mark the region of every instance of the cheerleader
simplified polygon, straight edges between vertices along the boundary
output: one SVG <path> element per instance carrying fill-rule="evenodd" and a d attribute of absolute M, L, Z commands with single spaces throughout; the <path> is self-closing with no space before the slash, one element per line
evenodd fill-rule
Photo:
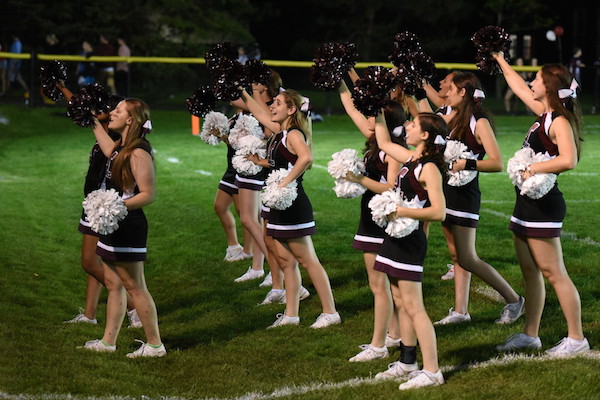
<path fill-rule="evenodd" d="M 273 132 L 278 132 L 271 141 L 268 150 L 268 160 L 258 160 L 255 156 L 248 159 L 260 165 L 269 164 L 274 170 L 285 169 L 289 171 L 287 175 L 279 185 L 281 189 L 296 180 L 297 184 L 297 197 L 289 208 L 282 210 L 271 209 L 267 226 L 267 234 L 275 239 L 276 252 L 284 273 L 286 293 L 286 309 L 284 314 L 280 314 L 270 328 L 286 325 L 299 325 L 299 303 L 301 287 L 300 271 L 295 264 L 288 261 L 285 256 L 289 253 L 306 269 L 321 300 L 323 311 L 311 328 L 321 328 L 341 323 L 341 318 L 336 308 L 328 276 L 316 254 L 311 237 L 317 231 L 313 216 L 312 206 L 302 186 L 303 174 L 310 167 L 313 157 L 311 149 L 311 130 L 308 99 L 293 90 L 282 91 L 274 100 L 270 107 L 270 114 L 265 110 L 244 90 L 241 95 L 252 114 L 268 129 Z"/>
<path fill-rule="evenodd" d="M 399 345 L 397 319 L 393 319 L 390 327 L 393 310 L 393 303 L 387 274 L 374 270 L 375 259 L 385 236 L 384 230 L 373 221 L 368 204 L 375 194 L 384 192 L 392 188 L 400 166 L 396 160 L 388 156 L 378 148 L 374 132 L 374 118 L 368 118 L 358 111 L 354 105 L 347 84 L 342 80 L 339 90 L 341 101 L 347 113 L 366 140 L 366 146 L 363 152 L 366 173 L 359 175 L 349 172 L 345 179 L 358 183 L 367 188 L 361 199 L 361 212 L 358 231 L 354 237 L 352 247 L 363 252 L 364 261 L 367 272 L 369 285 L 374 297 L 374 323 L 372 339 L 370 344 L 360 346 L 363 350 L 348 360 L 352 362 L 361 362 L 388 357 L 387 345 L 391 347 Z M 404 139 L 401 134 L 406 117 L 401 105 L 394 101 L 388 101 L 384 110 L 388 129 L 397 133 L 393 137 L 397 143 L 404 144 Z"/>
<path fill-rule="evenodd" d="M 421 208 L 398 207 L 391 217 L 396 218 L 402 217 L 420 221 L 417 229 L 400 239 L 386 235 L 375 261 L 374 269 L 387 274 L 390 281 L 394 302 L 399 314 L 401 337 L 399 361 L 389 364 L 388 370 L 378 373 L 375 379 L 409 379 L 398 387 L 402 390 L 430 386 L 436 386 L 444 383 L 444 378 L 438 364 L 436 337 L 434 328 L 424 306 L 422 287 L 423 266 L 427 248 L 427 239 L 423 226 L 423 221 L 442 221 L 445 216 L 445 201 L 442 186 L 443 175 L 446 169 L 442 155 L 438 152 L 436 142 L 447 134 L 448 130 L 445 122 L 441 117 L 430 113 L 422 113 L 406 125 L 406 143 L 415 149 L 410 150 L 392 142 L 382 113 L 376 119 L 375 132 L 379 148 L 389 156 L 404 164 L 395 180 L 395 187 L 406 201 L 415 201 Z M 418 370 L 416 350 L 417 341 L 422 349 L 423 368 Z"/>
<path fill-rule="evenodd" d="M 491 266 L 478 257 L 475 246 L 481 196 L 478 180 L 478 172 L 500 172 L 503 167 L 502 157 L 494 133 L 493 126 L 482 105 L 485 96 L 478 79 L 473 73 L 467 72 L 454 73 L 446 95 L 446 101 L 453 111 L 443 116 L 451 131 L 446 146 L 456 145 L 464 147 L 461 157 L 451 161 L 451 172 L 456 174 L 453 185 L 451 179 L 444 183 L 444 193 L 447 201 L 446 218 L 443 224 L 446 235 L 451 238 L 448 242 L 454 244 L 458 264 L 463 268 L 455 270 L 455 308 L 451 308 L 447 316 L 435 323 L 439 325 L 471 321 L 468 309 L 470 278 L 469 272 L 473 273 L 500 293 L 506 302 L 500 317 L 495 322 L 499 324 L 509 324 L 514 322 L 524 313 L 524 298 L 518 295 L 502 276 Z M 469 171 L 473 174 L 467 179 Z"/>
<path fill-rule="evenodd" d="M 544 277 L 553 286 L 567 323 L 567 336 L 546 352 L 552 356 L 566 356 L 587 351 L 591 349 L 582 329 L 580 297 L 578 291 L 570 278 L 564 263 L 560 238 L 562 224 L 566 211 L 566 205 L 562 194 L 555 183 L 551 190 L 541 198 L 534 199 L 522 194 L 516 188 L 516 202 L 509 228 L 513 233 L 516 252 L 525 281 L 526 315 L 523 333 L 511 335 L 504 344 L 497 347 L 498 351 L 509 351 L 526 348 L 540 348 L 539 328 L 546 295 Z M 577 82 L 573 79 L 565 66 L 558 64 L 543 65 L 529 85 L 504 59 L 503 53 L 493 53 L 494 58 L 498 63 L 510 88 L 538 117 L 526 136 L 523 147 L 529 147 L 536 153 L 544 153 L 549 156 L 547 161 L 532 163 L 521 174 L 525 180 L 537 174 L 556 174 L 573 169 L 578 163 L 580 148 L 580 112 L 576 96 Z"/>
<path fill-rule="evenodd" d="M 63 323 L 80 323 L 97 324 L 96 314 L 100 295 L 104 284 L 104 275 L 101 257 L 96 254 L 97 243 L 100 235 L 92 230 L 83 210 L 79 223 L 78 231 L 82 233 L 81 262 L 82 267 L 87 274 L 86 287 L 86 298 L 85 309 L 82 309 L 78 315 Z M 105 165 L 107 160 L 96 141 L 90 152 L 89 159 L 89 165 L 84 184 L 84 196 L 95 190 L 99 189 L 105 174 Z M 142 325 L 133 304 L 131 296 L 127 293 L 127 315 L 130 323 L 129 328 L 140 328 Z M 97 117 L 114 141 L 118 139 L 118 135 L 108 129 L 109 115 L 101 112 Z M 56 85 L 68 102 L 74 94 L 65 86 L 63 81 L 58 81 Z M 113 110 L 122 99 L 118 96 L 109 96 L 110 109 Z"/>
<path fill-rule="evenodd" d="M 94 134 L 102 151 L 109 160 L 107 164 L 106 187 L 116 189 L 123 199 L 128 211 L 127 216 L 119 224 L 119 228 L 111 234 L 100 236 L 96 252 L 103 260 L 105 285 L 108 291 L 106 327 L 102 339 L 87 341 L 82 348 L 100 352 L 115 352 L 117 339 L 125 313 L 126 291 L 132 296 L 142 322 L 147 341 L 132 353 L 128 353 L 126 357 L 161 357 L 167 354 L 160 337 L 156 307 L 153 299 L 147 288 L 144 273 L 144 262 L 146 258 L 146 244 L 148 227 L 146 218 L 142 208 L 152 203 L 155 199 L 155 179 L 152 149 L 145 136 L 149 131 L 149 110 L 147 105 L 139 99 L 130 98 L 120 102 L 110 114 L 108 128 L 120 135 L 120 139 L 116 143 L 112 140 L 100 122 L 95 119 Z"/>

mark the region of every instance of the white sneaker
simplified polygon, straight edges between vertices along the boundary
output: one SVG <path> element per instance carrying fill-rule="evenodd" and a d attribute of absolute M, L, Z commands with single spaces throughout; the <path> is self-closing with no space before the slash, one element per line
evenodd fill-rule
<path fill-rule="evenodd" d="M 523 349 L 538 349 L 542 347 L 541 341 L 539 337 L 532 337 L 527 335 L 523 333 L 516 333 L 518 334 L 513 334 L 508 337 L 505 344 L 496 346 L 496 351 L 509 351 Z"/>
<path fill-rule="evenodd" d="M 400 345 L 401 339 L 402 338 L 395 339 L 388 335 L 386 335 L 385 344 L 386 347 L 396 347 Z"/>
<path fill-rule="evenodd" d="M 100 339 L 94 339 L 96 340 L 91 340 L 86 342 L 83 346 L 79 346 L 76 348 L 81 349 L 91 350 L 99 352 L 113 352 L 117 349 L 115 345 L 109 345 L 104 342 Z"/>
<path fill-rule="evenodd" d="M 416 362 L 412 364 L 406 364 L 399 361 L 395 361 L 397 362 L 390 363 L 387 370 L 380 372 L 375 375 L 375 380 L 401 379 L 409 376 L 409 374 L 418 370 L 418 365 Z"/>
<path fill-rule="evenodd" d="M 311 325 L 311 328 L 316 329 L 324 328 L 333 325 L 342 323 L 341 322 L 341 318 L 338 312 L 337 312 L 333 314 L 331 314 L 321 313 L 317 319 L 316 318 L 316 322 Z"/>
<path fill-rule="evenodd" d="M 130 324 L 127 329 L 132 328 L 140 328 L 143 326 L 141 320 L 140 320 L 136 310 L 137 309 L 127 310 L 127 316 L 130 323 Z"/>
<path fill-rule="evenodd" d="M 128 353 L 126 356 L 130 358 L 145 357 L 162 357 L 166 355 L 166 350 L 163 343 L 158 347 L 154 347 L 150 345 L 139 340 L 135 340 L 142 343 L 142 344 L 138 349 L 131 353 Z"/>
<path fill-rule="evenodd" d="M 224 261 L 231 262 L 236 261 L 236 257 L 238 257 L 243 250 L 242 246 L 238 244 L 232 246 L 228 246 L 226 250 L 226 254 L 224 258 Z"/>
<path fill-rule="evenodd" d="M 434 322 L 433 326 L 434 325 L 442 325 L 458 323 L 467 322 L 471 321 L 471 318 L 469 313 L 463 314 L 457 312 L 453 310 L 452 306 L 449 310 L 449 314 L 445 317 L 438 321 Z"/>
<path fill-rule="evenodd" d="M 247 271 L 239 277 L 234 280 L 234 282 L 238 282 L 237 283 L 246 281 L 256 279 L 262 278 L 264 275 L 264 270 L 253 270 L 250 266 Z"/>
<path fill-rule="evenodd" d="M 305 287 L 301 286 L 300 291 L 299 300 L 301 301 L 309 297 L 310 295 L 310 293 Z"/>
<path fill-rule="evenodd" d="M 441 277 L 442 280 L 452 280 L 454 277 L 454 265 L 452 264 L 447 264 L 448 271 L 443 275 Z"/>
<path fill-rule="evenodd" d="M 280 313 L 276 315 L 277 319 L 274 323 L 267 327 L 267 329 L 271 329 L 277 327 L 287 325 L 298 325 L 300 321 L 300 317 L 289 317 L 282 313 Z"/>
<path fill-rule="evenodd" d="M 494 322 L 497 324 L 510 324 L 516 321 L 520 316 L 524 315 L 525 311 L 525 297 L 520 296 L 518 302 L 506 304 L 499 319 Z"/>
<path fill-rule="evenodd" d="M 76 317 L 70 320 L 64 321 L 62 322 L 65 323 L 80 323 L 97 324 L 97 319 L 89 319 L 89 318 L 85 316 L 84 311 L 81 307 L 79 310 L 80 312 Z"/>
<path fill-rule="evenodd" d="M 262 283 L 259 284 L 259 287 L 267 287 L 272 286 L 272 276 L 270 271 L 265 277 Z"/>
<path fill-rule="evenodd" d="M 381 349 L 375 347 L 369 344 L 358 346 L 363 350 L 354 356 L 349 359 L 350 362 L 362 362 L 374 360 L 378 359 L 387 358 L 389 354 L 386 346 Z"/>
<path fill-rule="evenodd" d="M 242 248 L 234 257 L 233 256 L 231 261 L 238 261 L 242 260 L 251 259 L 253 258 L 253 254 L 244 252 Z"/>
<path fill-rule="evenodd" d="M 424 387 L 431 386 L 438 386 L 446 383 L 440 369 L 435 374 L 425 370 L 420 370 L 412 376 L 410 380 L 399 385 L 399 390 L 404 390 Z"/>
<path fill-rule="evenodd" d="M 566 337 L 557 343 L 557 345 L 547 350 L 546 354 L 557 357 L 563 357 L 585 352 L 590 350 L 589 343 L 586 338 L 579 340 L 573 339 L 569 337 Z"/>
<path fill-rule="evenodd" d="M 267 294 L 263 301 L 257 305 L 265 305 L 274 303 L 285 304 L 286 302 L 286 291 L 283 289 L 280 290 L 272 289 Z"/>

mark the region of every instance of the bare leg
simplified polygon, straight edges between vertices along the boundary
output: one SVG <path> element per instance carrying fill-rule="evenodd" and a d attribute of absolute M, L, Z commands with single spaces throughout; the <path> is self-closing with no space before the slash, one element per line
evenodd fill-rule
<path fill-rule="evenodd" d="M 277 255 L 277 249 L 275 241 L 272 237 L 265 234 L 264 236 L 265 244 L 268 250 L 267 257 L 268 263 L 272 278 L 272 289 L 279 290 L 284 288 L 284 275 L 281 267 L 278 260 Z M 264 231 L 266 231 L 267 220 L 264 220 Z M 288 257 L 293 257 L 290 253 Z M 293 262 L 295 263 L 295 259 Z"/>
<path fill-rule="evenodd" d="M 231 246 L 238 244 L 235 219 L 230 209 L 234 199 L 227 193 L 219 189 L 216 194 L 214 202 L 214 210 L 220 221 L 226 235 L 228 245 Z"/>
<path fill-rule="evenodd" d="M 376 253 L 364 252 L 364 259 L 369 281 L 369 285 L 374 297 L 374 324 L 373 335 L 371 343 L 372 346 L 380 348 L 385 346 L 385 341 L 393 309 L 393 305 L 388 277 L 387 274 L 375 270 L 374 268 Z"/>
<path fill-rule="evenodd" d="M 85 316 L 90 319 L 95 319 L 100 295 L 102 290 L 104 279 L 104 272 L 102 264 L 101 257 L 96 254 L 96 248 L 99 237 L 93 235 L 83 234 L 82 241 L 81 261 L 83 269 L 87 272 L 86 297 Z"/>
<path fill-rule="evenodd" d="M 240 217 L 243 225 L 249 232 L 254 240 L 256 247 L 254 250 L 255 255 L 259 250 L 264 255 L 269 254 L 264 241 L 262 224 L 259 218 L 260 212 L 260 192 L 247 189 L 239 189 L 239 197 Z M 253 269 L 258 270 L 263 268 L 262 263 L 259 268 L 253 261 Z"/>
<path fill-rule="evenodd" d="M 468 311 L 470 289 L 471 273 L 462 268 L 458 262 L 454 238 L 452 232 L 451 225 L 442 224 L 442 228 L 450 254 L 453 261 L 454 271 L 455 306 L 454 310 L 459 313 L 467 315 Z"/>

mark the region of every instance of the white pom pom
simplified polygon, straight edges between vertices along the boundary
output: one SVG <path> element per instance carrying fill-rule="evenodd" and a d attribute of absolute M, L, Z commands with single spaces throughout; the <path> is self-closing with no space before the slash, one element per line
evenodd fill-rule
<path fill-rule="evenodd" d="M 400 192 L 396 190 L 389 190 L 381 194 L 375 195 L 370 201 L 368 205 L 372 212 L 373 221 L 380 227 L 384 227 L 387 234 L 393 237 L 398 238 L 407 236 L 419 227 L 419 221 L 410 218 L 400 217 L 391 220 L 388 216 L 396 211 L 398 206 L 410 208 L 421 208 L 420 203 L 415 199 L 408 201 L 402 199 Z"/>
<path fill-rule="evenodd" d="M 297 197 L 297 182 L 293 181 L 285 187 L 281 188 L 278 186 L 288 174 L 290 172 L 286 169 L 282 168 L 277 170 L 273 170 L 269 175 L 265 181 L 265 187 L 262 193 L 262 201 L 265 206 L 278 210 L 284 210 L 290 207 Z"/>
<path fill-rule="evenodd" d="M 470 152 L 465 144 L 456 140 L 448 140 L 446 143 L 446 147 L 444 153 L 444 159 L 450 166 L 448 173 L 449 178 L 447 183 L 451 186 L 458 187 L 466 185 L 474 179 L 477 175 L 478 171 L 474 170 L 463 170 L 455 172 L 451 171 L 452 164 L 460 159 L 476 159 L 476 157 L 471 150 Z"/>
<path fill-rule="evenodd" d="M 534 153 L 533 149 L 528 147 L 518 150 L 509 160 L 507 166 L 507 171 L 512 181 L 513 185 L 520 189 L 520 194 L 535 199 L 539 199 L 546 195 L 552 188 L 556 182 L 557 178 L 556 174 L 550 173 L 538 173 L 524 180 L 522 175 L 529 165 L 535 163 L 550 160 L 551 156 L 541 153 Z"/>
<path fill-rule="evenodd" d="M 253 136 L 259 139 L 264 139 L 264 133 L 257 120 L 253 116 L 244 114 L 240 114 L 238 117 L 234 126 L 230 131 L 229 136 L 229 142 L 232 147 L 237 150 L 239 146 L 238 142 L 242 137 L 249 136 Z"/>
<path fill-rule="evenodd" d="M 389 236 L 397 238 L 401 238 L 409 235 L 419 227 L 419 221 L 417 220 L 405 217 L 401 217 L 388 221 L 385 231 Z M 415 198 L 409 202 L 402 200 L 399 206 L 409 208 L 421 208 L 421 207 Z"/>
<path fill-rule="evenodd" d="M 366 192 L 366 188 L 360 184 L 343 179 L 336 179 L 334 188 L 333 188 L 338 198 L 355 198 L 360 196 Z"/>
<path fill-rule="evenodd" d="M 220 137 L 229 133 L 229 122 L 227 117 L 222 113 L 212 111 L 206 114 L 200 135 L 200 138 L 205 142 L 211 145 L 218 145 L 220 141 L 219 139 Z"/>
<path fill-rule="evenodd" d="M 331 176 L 336 179 L 345 178 L 348 172 L 352 172 L 355 174 L 361 174 L 365 172 L 365 166 L 363 160 L 358 155 L 357 151 L 353 149 L 344 149 L 341 151 L 337 152 L 332 155 L 332 160 L 328 162 L 328 171 Z"/>
<path fill-rule="evenodd" d="M 99 189 L 88 194 L 82 204 L 86 215 L 86 219 L 90 224 L 92 230 L 102 235 L 106 235 L 111 233 L 118 229 L 118 223 L 126 217 L 128 211 L 121 197 L 117 191 L 113 189 L 105 190 Z"/>
<path fill-rule="evenodd" d="M 266 152 L 265 143 L 260 139 L 255 136 L 242 136 L 237 142 L 238 148 L 236 151 L 235 155 L 232 159 L 232 164 L 236 171 L 242 175 L 247 176 L 254 175 L 261 171 L 263 167 L 254 163 L 246 158 L 251 154 L 255 154 L 260 158 L 266 158 Z"/>

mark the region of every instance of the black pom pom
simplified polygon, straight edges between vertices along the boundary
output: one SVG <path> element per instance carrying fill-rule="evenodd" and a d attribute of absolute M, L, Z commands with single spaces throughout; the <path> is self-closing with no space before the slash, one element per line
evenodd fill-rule
<path fill-rule="evenodd" d="M 385 104 L 385 101 L 389 99 L 389 92 L 395 84 L 396 78 L 390 70 L 381 66 L 367 67 L 364 71 L 363 76 L 355 82 L 355 85 L 352 90 L 352 96 L 355 107 L 365 116 L 377 116 Z"/>
<path fill-rule="evenodd" d="M 205 59 L 207 68 L 212 76 L 219 75 L 218 71 L 222 69 L 221 63 L 237 59 L 237 51 L 235 47 L 232 43 L 228 42 L 222 42 L 224 43 L 219 43 L 213 46 L 210 50 L 205 53 Z"/>
<path fill-rule="evenodd" d="M 311 68 L 311 80 L 315 86 L 324 90 L 336 89 L 341 83 L 344 74 L 357 63 L 358 55 L 354 44 L 348 42 L 344 43 L 335 43 L 326 43 L 321 46 L 315 51 L 313 60 L 314 64 Z"/>
<path fill-rule="evenodd" d="M 67 115 L 72 119 L 74 123 L 82 127 L 88 127 L 94 125 L 94 113 L 97 115 L 102 113 L 106 113 L 110 112 L 109 100 L 110 96 L 106 90 L 99 84 L 95 83 L 83 87 L 75 94 L 70 99 L 67 106 Z"/>
<path fill-rule="evenodd" d="M 213 77 L 213 81 L 214 81 L 212 89 L 217 100 L 232 101 L 241 98 L 241 92 L 240 87 L 245 88 L 247 92 L 252 92 L 252 82 L 248 80 L 244 66 L 236 60 L 226 60 L 228 61 L 223 61 L 219 67 L 219 74 Z"/>
<path fill-rule="evenodd" d="M 502 51 L 507 62 L 510 62 L 509 52 L 511 41 L 508 34 L 503 28 L 496 26 L 489 26 L 482 28 L 473 35 L 471 39 L 477 50 L 476 59 L 476 64 L 479 70 L 480 70 L 491 75 L 496 75 L 501 73 L 501 70 L 494 58 L 492 57 L 492 53 Z"/>
<path fill-rule="evenodd" d="M 60 81 L 67 81 L 67 73 L 66 66 L 61 62 L 57 60 L 53 60 L 40 67 L 40 82 L 42 93 L 53 101 L 57 101 L 65 97 L 57 87 L 56 84 Z"/>
<path fill-rule="evenodd" d="M 208 112 L 213 111 L 216 106 L 216 98 L 214 94 L 209 86 L 200 86 L 190 97 L 186 99 L 186 104 L 189 112 L 193 115 L 199 117 L 204 117 Z"/>
<path fill-rule="evenodd" d="M 253 59 L 248 61 L 244 64 L 244 68 L 246 73 L 246 80 L 252 83 L 258 83 L 266 85 L 271 78 L 271 71 L 269 67 L 265 63 L 260 60 Z"/>
<path fill-rule="evenodd" d="M 395 36 L 389 59 L 397 69 L 397 82 L 399 87 L 407 94 L 413 94 L 423 81 L 430 83 L 435 79 L 436 73 L 436 68 L 432 59 L 424 52 L 416 35 L 410 32 L 401 32 Z"/>

